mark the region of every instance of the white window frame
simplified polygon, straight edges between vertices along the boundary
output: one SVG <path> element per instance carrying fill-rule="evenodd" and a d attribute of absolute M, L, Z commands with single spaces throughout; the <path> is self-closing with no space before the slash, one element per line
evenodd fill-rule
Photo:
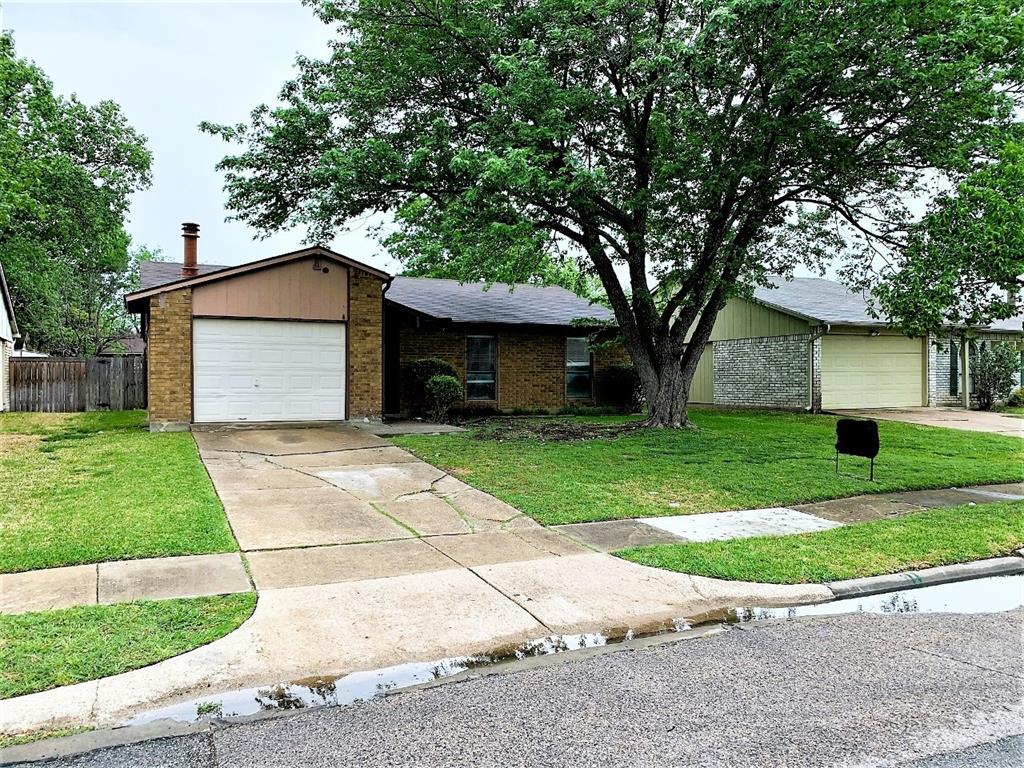
<path fill-rule="evenodd" d="M 590 348 L 588 336 L 566 336 L 565 349 L 564 374 L 565 400 L 592 400 L 594 396 L 594 376 L 593 353 Z M 582 341 L 587 350 L 588 358 L 586 365 L 586 372 L 589 377 L 589 393 L 584 396 L 569 396 L 569 376 L 570 372 L 582 373 L 583 364 L 570 362 L 569 355 L 569 346 L 572 341 Z M 572 370 L 574 365 L 577 370 Z"/>
<path fill-rule="evenodd" d="M 467 402 L 490 403 L 498 401 L 498 340 L 496 335 L 492 334 L 467 334 L 466 339 L 466 388 L 465 393 Z M 487 373 L 479 371 L 471 371 L 469 367 L 470 358 L 469 349 L 470 339 L 489 339 L 492 341 L 493 359 L 493 397 L 489 398 L 469 397 L 470 376 L 474 374 Z"/>

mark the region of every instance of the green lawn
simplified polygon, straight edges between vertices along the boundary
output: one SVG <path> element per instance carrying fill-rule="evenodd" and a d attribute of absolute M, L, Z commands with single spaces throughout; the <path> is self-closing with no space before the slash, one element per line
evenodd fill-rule
<path fill-rule="evenodd" d="M 144 411 L 70 414 L 0 413 L 0 573 L 120 559 L 233 551 L 237 548 L 221 506 L 189 433 L 150 433 L 145 426 Z"/>
<path fill-rule="evenodd" d="M 45 612 L 0 616 L 0 692 L 3 699 L 116 674 L 155 663 L 211 642 L 234 630 L 252 614 L 257 599 L 254 592 L 220 596 L 78 607 Z"/>
<path fill-rule="evenodd" d="M 1024 545 L 1024 501 L 921 511 L 898 518 L 880 520 L 812 533 L 788 536 L 747 538 L 724 541 L 660 545 L 623 550 L 615 554 L 637 563 L 685 573 L 725 579 L 783 584 L 814 583 L 870 576 L 981 559 L 1010 553 Z"/>
<path fill-rule="evenodd" d="M 690 413 L 698 428 L 685 430 L 641 430 L 612 439 L 545 443 L 533 438 L 500 441 L 480 439 L 477 432 L 399 437 L 396 442 L 431 463 L 517 507 L 543 524 L 554 524 L 775 506 L 876 492 L 1022 480 L 1024 476 L 1024 441 L 1012 437 L 880 421 L 881 452 L 876 464 L 876 483 L 867 481 L 867 461 L 843 457 L 841 476 L 834 474 L 834 417 L 799 414 L 695 409 Z M 626 421 L 621 417 L 576 417 L 576 421 L 610 423 Z"/>

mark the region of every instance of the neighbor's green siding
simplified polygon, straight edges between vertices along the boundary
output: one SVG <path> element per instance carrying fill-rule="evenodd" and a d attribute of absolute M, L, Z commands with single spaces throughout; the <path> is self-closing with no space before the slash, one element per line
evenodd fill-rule
<path fill-rule="evenodd" d="M 810 332 L 808 322 L 784 313 L 744 299 L 736 298 L 730 300 L 719 314 L 710 337 L 710 341 L 721 340 L 780 336 L 803 334 Z"/>
<path fill-rule="evenodd" d="M 695 403 L 714 403 L 714 360 L 713 343 L 708 343 L 704 348 L 692 381 L 689 397 L 689 401 Z"/>

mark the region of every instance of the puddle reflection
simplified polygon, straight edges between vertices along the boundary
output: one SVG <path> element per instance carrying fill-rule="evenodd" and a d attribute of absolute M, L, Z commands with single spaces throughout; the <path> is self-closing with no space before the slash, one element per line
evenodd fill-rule
<path fill-rule="evenodd" d="M 496 651 L 492 654 L 449 658 L 438 661 L 409 663 L 337 677 L 311 678 L 287 683 L 243 689 L 193 700 L 144 713 L 121 724 L 128 727 L 160 720 L 193 722 L 205 717 L 243 717 L 263 712 L 297 710 L 315 707 L 344 705 L 378 698 L 392 691 L 453 676 L 471 669 L 493 665 L 501 662 L 598 647 L 635 638 L 683 631 L 702 624 L 747 622 L 863 612 L 889 614 L 942 612 L 969 613 L 1005 611 L 1024 607 L 1024 574 L 1014 576 L 994 577 L 801 606 L 777 608 L 737 608 L 713 612 L 692 619 L 660 622 L 637 629 L 623 628 L 606 632 L 547 636 Z"/>
<path fill-rule="evenodd" d="M 899 614 L 916 613 L 992 613 L 1024 608 L 1024 574 L 984 578 L 859 597 L 847 598 L 819 604 L 778 608 L 744 608 L 729 610 L 721 620 L 739 623 L 772 619 L 791 619 L 809 616 L 820 616 L 856 613 Z"/>
<path fill-rule="evenodd" d="M 499 662 L 603 646 L 615 639 L 599 632 L 548 636 L 529 641 L 495 654 L 449 658 L 432 662 L 408 663 L 371 671 L 359 672 L 335 678 L 312 678 L 287 683 L 243 689 L 199 699 L 146 712 L 121 724 L 131 726 L 162 720 L 193 722 L 203 717 L 238 717 L 271 711 L 284 711 L 326 706 L 337 706 L 375 699 L 395 690 L 449 677 L 477 667 L 494 665 Z M 684 628 L 683 622 L 672 622 L 667 631 Z M 628 631 L 621 639 L 633 638 L 634 634 Z"/>

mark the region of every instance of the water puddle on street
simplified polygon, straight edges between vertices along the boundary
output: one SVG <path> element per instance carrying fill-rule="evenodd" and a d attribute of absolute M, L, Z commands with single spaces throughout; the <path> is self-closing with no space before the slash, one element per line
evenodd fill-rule
<path fill-rule="evenodd" d="M 209 696 L 145 712 L 120 724 L 132 726 L 163 720 L 194 722 L 202 719 L 247 717 L 263 713 L 343 705 L 375 699 L 397 690 L 454 676 L 469 670 L 522 659 L 598 647 L 644 637 L 667 635 L 693 629 L 715 631 L 716 626 L 760 621 L 857 613 L 891 614 L 944 612 L 961 613 L 1000 612 L 1024 607 L 1024 574 L 1010 576 L 992 577 L 800 606 L 776 608 L 736 608 L 713 612 L 686 620 L 659 622 L 637 629 L 622 628 L 598 633 L 547 636 L 482 655 L 447 658 L 439 661 L 409 663 L 337 677 L 314 678 L 238 690 Z"/>
<path fill-rule="evenodd" d="M 776 608 L 750 608 L 730 609 L 719 619 L 731 623 L 744 623 L 753 621 L 836 615 L 854 613 L 898 614 L 917 613 L 983 613 L 1000 612 L 1024 608 L 1024 574 L 990 577 L 842 599 L 816 604 Z"/>
<path fill-rule="evenodd" d="M 376 699 L 392 691 L 453 676 L 475 668 L 494 665 L 501 662 L 603 646 L 618 639 L 599 633 L 584 633 L 542 637 L 493 654 L 450 658 L 438 661 L 409 663 L 337 677 L 315 678 L 238 690 L 202 698 L 146 712 L 124 722 L 121 726 L 134 726 L 161 720 L 193 722 L 203 718 L 251 716 L 263 712 L 295 710 L 326 706 L 337 706 Z M 683 628 L 683 623 L 672 623 L 665 631 L 672 631 Z M 620 639 L 631 639 L 634 633 L 628 632 Z"/>

